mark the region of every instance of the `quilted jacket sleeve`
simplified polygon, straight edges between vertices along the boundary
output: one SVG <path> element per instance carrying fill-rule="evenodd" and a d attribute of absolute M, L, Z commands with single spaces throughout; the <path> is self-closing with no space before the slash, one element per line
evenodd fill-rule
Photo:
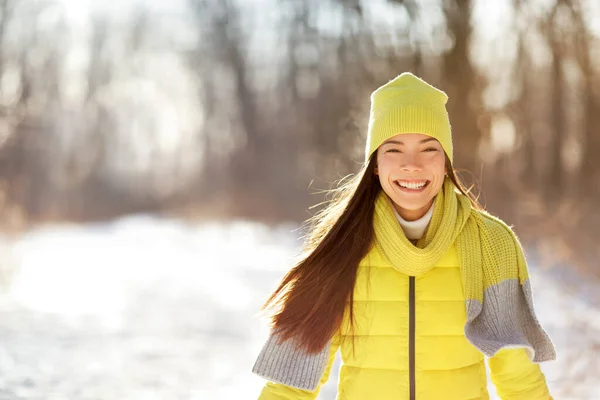
<path fill-rule="evenodd" d="M 552 398 L 549 392 L 544 375 L 542 372 L 539 364 L 531 362 L 524 348 L 518 348 L 516 349 L 502 349 L 494 356 L 488 359 L 488 363 L 492 381 L 496 387 L 498 395 L 502 400 L 551 400 Z"/>
<path fill-rule="evenodd" d="M 320 392 L 322 385 L 328 381 L 335 357 L 340 345 L 339 339 L 334 338 L 330 346 L 330 350 L 327 365 L 316 390 L 315 391 L 311 391 L 294 388 L 283 384 L 271 382 L 267 382 L 259 396 L 258 400 L 315 400 Z"/>

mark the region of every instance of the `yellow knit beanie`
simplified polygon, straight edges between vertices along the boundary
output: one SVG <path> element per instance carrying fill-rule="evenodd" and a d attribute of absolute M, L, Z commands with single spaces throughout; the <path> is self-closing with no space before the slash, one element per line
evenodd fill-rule
<path fill-rule="evenodd" d="M 453 151 L 451 129 L 447 111 L 445 107 L 448 97 L 445 93 L 412 74 L 407 72 L 402 74 L 374 91 L 371 96 L 371 106 L 366 147 L 366 154 L 365 163 L 367 163 L 370 157 L 384 141 L 396 135 L 404 133 L 421 133 L 432 137 L 438 140 L 452 163 L 453 157 Z"/>

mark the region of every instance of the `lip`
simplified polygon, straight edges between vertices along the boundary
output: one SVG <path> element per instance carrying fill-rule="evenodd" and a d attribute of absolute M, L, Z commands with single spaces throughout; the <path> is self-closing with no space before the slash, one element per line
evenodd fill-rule
<path fill-rule="evenodd" d="M 432 182 L 429 180 L 424 180 L 427 182 L 426 183 L 422 188 L 418 189 L 411 189 L 403 187 L 399 184 L 399 181 L 406 182 L 421 182 L 425 179 L 416 179 L 411 180 L 407 179 L 401 179 L 403 180 L 398 180 L 394 181 L 395 185 L 402 191 L 408 193 L 420 193 L 424 191 L 429 185 Z"/>

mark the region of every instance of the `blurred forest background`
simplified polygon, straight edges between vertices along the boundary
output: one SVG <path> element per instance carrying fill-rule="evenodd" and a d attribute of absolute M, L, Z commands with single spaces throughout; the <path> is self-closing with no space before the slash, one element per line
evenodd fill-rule
<path fill-rule="evenodd" d="M 600 155 L 600 0 L 205 0 L 0 0 L 0 399 L 198 399 L 225 400 L 257 397 L 264 380 L 251 374 L 251 367 L 268 334 L 255 315 L 299 251 L 300 223 L 316 213 L 329 188 L 344 177 L 358 171 L 363 161 L 371 91 L 405 71 L 411 71 L 448 93 L 456 166 L 489 211 L 513 225 L 526 248 L 535 288 L 537 314 L 558 347 L 558 360 L 543 366 L 554 397 L 575 400 L 598 399 L 600 368 L 600 246 Z M 336 371 L 320 397 L 324 400 L 336 397 Z"/>
<path fill-rule="evenodd" d="M 554 265 L 564 260 L 600 275 L 594 261 L 599 255 L 594 240 L 600 236 L 600 114 L 600 3 L 593 0 L 424 0 L 196 0 L 133 2 L 104 6 L 85 1 L 0 0 L 0 218 L 4 232 L 16 233 L 48 221 L 97 221 L 137 212 L 171 213 L 195 218 L 222 219 L 249 218 L 269 223 L 304 220 L 313 213 L 308 207 L 323 200 L 323 192 L 338 179 L 359 169 L 362 160 L 371 91 L 404 71 L 411 71 L 449 93 L 448 107 L 455 139 L 456 165 L 468 182 L 475 182 L 487 209 L 515 225 L 518 235 Z M 82 3 L 94 11 L 83 18 Z"/>

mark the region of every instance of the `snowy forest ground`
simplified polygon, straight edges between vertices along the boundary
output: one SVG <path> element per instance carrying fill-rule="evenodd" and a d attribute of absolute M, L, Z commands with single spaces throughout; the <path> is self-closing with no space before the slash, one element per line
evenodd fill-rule
<path fill-rule="evenodd" d="M 265 381 L 249 372 L 268 333 L 265 321 L 258 317 L 259 307 L 290 265 L 299 247 L 297 227 L 290 224 L 273 229 L 257 223 L 209 224 L 202 225 L 140 215 L 100 224 L 43 227 L 13 240 L 5 239 L 0 247 L 3 265 L 0 271 L 0 400 L 95 400 L 106 399 L 233 400 L 256 399 Z M 546 271 L 531 265 L 532 282 L 538 316 L 557 346 L 559 360 L 541 365 L 555 399 L 590 400 L 598 399 L 600 368 L 597 355 L 600 351 L 600 315 L 599 286 L 569 270 Z M 318 400 L 334 400 L 336 393 L 339 353 L 331 376 Z"/>

